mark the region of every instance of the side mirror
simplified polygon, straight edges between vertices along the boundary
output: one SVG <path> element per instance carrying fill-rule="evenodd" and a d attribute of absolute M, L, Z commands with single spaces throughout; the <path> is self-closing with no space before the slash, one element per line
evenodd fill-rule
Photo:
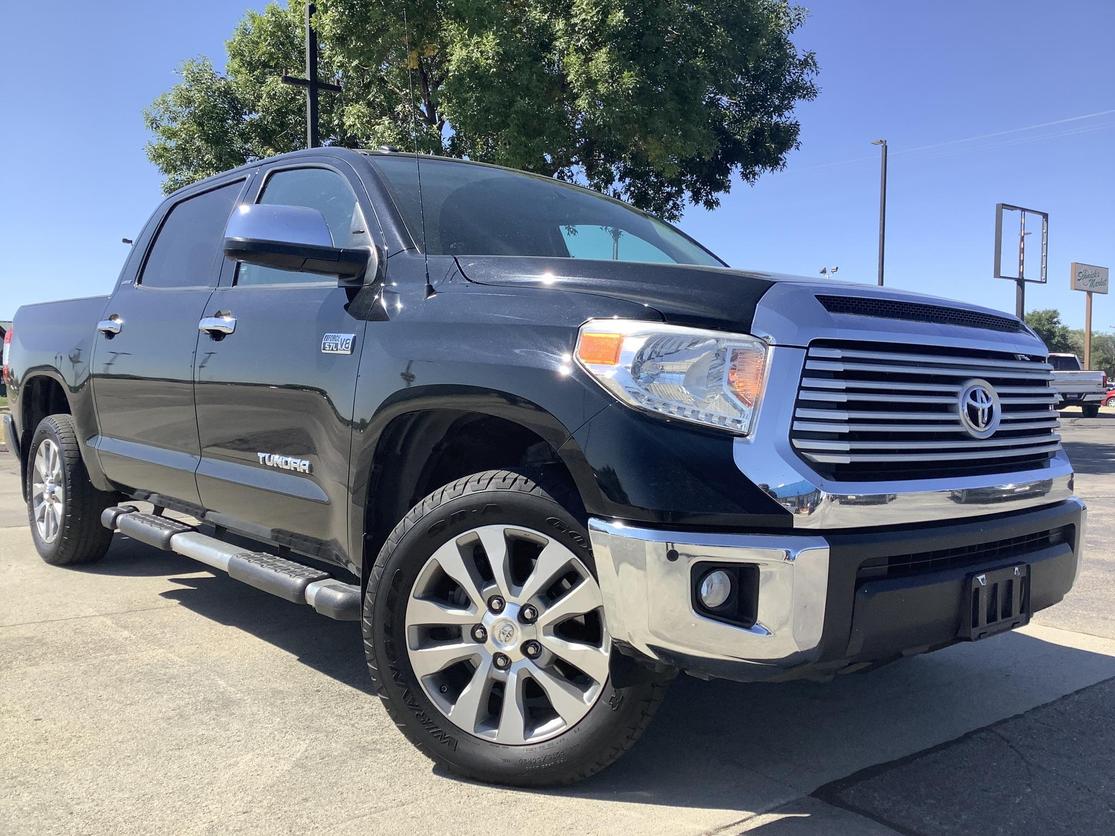
<path fill-rule="evenodd" d="M 367 249 L 336 247 L 322 212 L 307 207 L 259 204 L 241 204 L 235 209 L 226 226 L 223 248 L 226 256 L 237 261 L 285 270 L 337 276 L 340 286 L 362 286 L 365 275 L 378 273 L 378 251 L 374 247 Z"/>

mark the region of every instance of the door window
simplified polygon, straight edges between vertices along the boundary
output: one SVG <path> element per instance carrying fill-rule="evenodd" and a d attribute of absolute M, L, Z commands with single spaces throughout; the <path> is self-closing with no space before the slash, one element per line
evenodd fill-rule
<path fill-rule="evenodd" d="M 216 284 L 217 254 L 221 251 L 224 229 L 242 185 L 242 181 L 237 181 L 188 198 L 174 205 L 164 220 L 150 250 L 139 281 L 142 286 L 164 288 L 205 287 Z"/>
<path fill-rule="evenodd" d="M 368 247 L 371 242 L 364 219 L 355 195 L 345 179 L 334 171 L 322 168 L 285 169 L 274 173 L 267 180 L 258 203 L 265 204 L 308 207 L 322 212 L 329 230 L 335 247 Z M 236 284 L 241 286 L 268 284 L 318 282 L 335 284 L 335 280 L 308 273 L 289 271 L 258 265 L 240 264 Z"/>

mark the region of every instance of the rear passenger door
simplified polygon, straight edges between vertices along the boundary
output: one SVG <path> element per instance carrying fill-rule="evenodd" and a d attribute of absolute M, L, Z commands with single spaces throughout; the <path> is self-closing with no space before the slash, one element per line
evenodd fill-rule
<path fill-rule="evenodd" d="M 222 283 L 209 300 L 204 315 L 236 322 L 231 334 L 202 334 L 196 362 L 196 386 L 201 455 L 197 478 L 203 504 L 217 513 L 210 518 L 229 527 L 330 561 L 347 561 L 348 466 L 354 395 L 365 321 L 349 312 L 356 291 L 341 288 L 334 277 L 228 262 Z M 373 237 L 364 218 L 374 218 L 361 184 L 352 169 L 339 162 L 271 168 L 260 179 L 254 202 L 308 207 L 323 212 L 335 246 L 370 247 Z"/>
<path fill-rule="evenodd" d="M 92 384 L 101 433 L 92 441 L 105 474 L 118 484 L 196 505 L 200 502 L 194 472 L 200 458 L 193 389 L 194 354 L 198 340 L 197 324 L 218 281 L 222 262 L 221 247 L 226 221 L 246 184 L 244 176 L 187 195 L 163 208 L 153 233 L 136 244 L 146 249 L 136 274 L 123 276 L 106 309 L 94 344 Z"/>

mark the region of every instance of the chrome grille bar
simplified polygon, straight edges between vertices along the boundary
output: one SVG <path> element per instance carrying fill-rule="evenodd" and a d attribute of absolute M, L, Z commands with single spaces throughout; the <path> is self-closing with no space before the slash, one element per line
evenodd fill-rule
<path fill-rule="evenodd" d="M 926 346 L 824 344 L 809 347 L 791 430 L 792 443 L 800 456 L 819 465 L 838 465 L 837 478 L 857 480 L 857 472 L 881 473 L 888 467 L 901 472 L 932 470 L 935 475 L 966 471 L 982 466 L 1011 468 L 1011 461 L 996 466 L 995 460 L 1019 458 L 1019 469 L 1034 469 L 1059 450 L 1057 395 L 1051 384 L 1052 370 L 1044 358 L 989 351 L 959 352 Z M 961 417 L 960 395 L 967 381 L 983 379 L 996 391 L 1000 410 L 998 430 L 983 440 L 970 433 Z"/>

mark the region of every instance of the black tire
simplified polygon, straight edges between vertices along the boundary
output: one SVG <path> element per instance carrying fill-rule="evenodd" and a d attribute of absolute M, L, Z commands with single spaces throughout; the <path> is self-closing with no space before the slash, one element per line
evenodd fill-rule
<path fill-rule="evenodd" d="M 519 786 L 549 786 L 573 783 L 604 769 L 632 747 L 649 723 L 666 693 L 669 676 L 647 676 L 637 683 L 618 689 L 608 676 L 594 705 L 580 721 L 555 737 L 536 743 L 506 745 L 477 737 L 453 724 L 429 699 L 412 668 L 408 654 L 405 623 L 406 602 L 423 566 L 438 547 L 479 526 L 494 524 L 525 527 L 543 532 L 572 551 L 590 572 L 596 574 L 586 528 L 529 477 L 506 471 L 488 471 L 463 478 L 438 490 L 417 504 L 391 532 L 371 571 L 363 611 L 363 630 L 366 654 L 373 688 L 404 735 L 432 760 L 458 775 L 486 782 Z"/>
<path fill-rule="evenodd" d="M 103 557 L 111 542 L 113 533 L 100 524 L 100 513 L 117 500 L 116 494 L 99 491 L 91 483 L 82 458 L 74 422 L 70 415 L 58 414 L 45 417 L 35 429 L 27 461 L 27 503 L 30 526 L 36 548 L 44 561 L 52 565 L 71 565 L 95 562 Z M 58 530 L 47 542 L 36 523 L 34 484 L 36 480 L 36 462 L 40 447 L 49 440 L 58 451 L 64 500 Z"/>
<path fill-rule="evenodd" d="M 1099 405 L 1093 404 L 1084 404 L 1082 408 L 1083 417 L 1090 418 L 1094 418 L 1098 417 L 1100 408 Z"/>

